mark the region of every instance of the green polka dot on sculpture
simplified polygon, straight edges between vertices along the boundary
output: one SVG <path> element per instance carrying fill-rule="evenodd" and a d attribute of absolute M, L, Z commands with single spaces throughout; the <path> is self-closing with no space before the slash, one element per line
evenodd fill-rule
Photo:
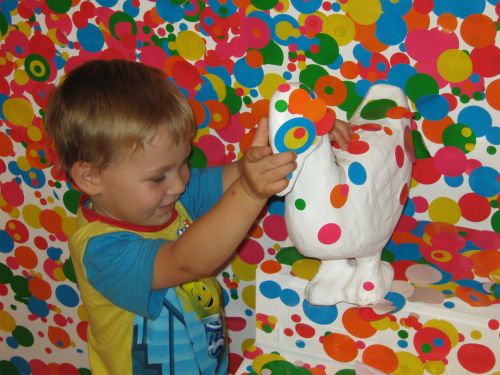
<path fill-rule="evenodd" d="M 46 81 L 49 77 L 51 72 L 50 67 L 48 63 L 45 58 L 37 54 L 31 54 L 26 57 L 24 65 L 26 71 L 30 78 L 36 81 L 41 82 Z"/>
<path fill-rule="evenodd" d="M 439 94 L 439 87 L 437 83 L 433 77 L 429 75 L 425 74 L 415 74 L 408 79 L 406 84 L 405 91 L 408 97 L 411 101 L 415 103 L 420 97 L 430 95 L 435 95 Z"/>
<path fill-rule="evenodd" d="M 377 120 L 382 119 L 387 117 L 386 115 L 388 110 L 397 106 L 397 103 L 392 100 L 388 99 L 378 99 L 370 102 L 365 105 L 361 110 L 360 114 L 363 119 L 370 120 Z"/>

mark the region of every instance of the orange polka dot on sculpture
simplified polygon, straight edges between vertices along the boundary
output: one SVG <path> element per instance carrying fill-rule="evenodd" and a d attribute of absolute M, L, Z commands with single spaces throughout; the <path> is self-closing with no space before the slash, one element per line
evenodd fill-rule
<path fill-rule="evenodd" d="M 356 344 L 353 339 L 348 336 L 338 333 L 333 333 L 326 336 L 324 336 L 322 341 L 323 347 L 328 356 L 337 361 L 342 362 L 350 362 L 356 358 L 358 353 L 358 348 Z"/>
<path fill-rule="evenodd" d="M 494 43 L 496 35 L 496 26 L 493 20 L 484 14 L 472 14 L 464 19 L 460 28 L 461 35 L 464 41 L 471 46 L 477 48 L 484 48 Z"/>
<path fill-rule="evenodd" d="M 336 208 L 340 208 L 346 203 L 348 196 L 349 190 L 349 186 L 346 184 L 336 184 L 331 191 L 330 196 L 330 201 L 333 207 Z"/>

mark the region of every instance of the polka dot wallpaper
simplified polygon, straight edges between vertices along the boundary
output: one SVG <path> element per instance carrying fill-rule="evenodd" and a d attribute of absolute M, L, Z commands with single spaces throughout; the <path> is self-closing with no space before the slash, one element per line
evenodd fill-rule
<path fill-rule="evenodd" d="M 239 159 L 249 147 L 257 121 L 268 114 L 269 99 L 281 83 L 299 81 L 307 85 L 333 109 L 331 118 L 348 119 L 372 85 L 381 82 L 399 86 L 409 99 L 414 118 L 416 160 L 408 200 L 401 219 L 382 256 L 393 265 L 396 280 L 421 287 L 420 300 L 439 304 L 452 311 L 458 302 L 476 307 L 498 305 L 500 266 L 499 158 L 500 52 L 496 42 L 500 7 L 498 0 L 175 0 L 147 1 L 127 0 L 2 0 L 0 4 L 0 374 L 89 374 L 86 352 L 86 316 L 80 300 L 66 242 L 75 228 L 75 216 L 79 194 L 58 172 L 54 152 L 48 146 L 43 128 L 44 111 L 50 90 L 72 69 L 87 60 L 122 58 L 139 61 L 163 69 L 189 99 L 198 125 L 190 165 L 201 167 L 227 163 Z M 283 199 L 272 198 L 229 266 L 218 276 L 223 286 L 231 340 L 231 370 L 235 370 L 254 348 L 255 329 L 272 330 L 276 319 L 255 311 L 256 292 L 292 305 L 303 297 L 272 280 L 256 289 L 256 271 L 272 276 L 286 266 L 305 279 L 315 272 L 316 261 L 302 257 L 290 244 L 283 217 Z M 394 353 L 394 347 L 360 346 L 358 338 L 394 324 L 353 308 L 343 313 L 347 332 L 323 336 L 324 350 L 334 358 L 348 363 L 361 351 L 365 363 L 384 370 L 396 369 L 399 363 L 437 366 L 437 373 L 446 363 L 447 348 L 459 346 L 460 362 L 469 373 L 486 373 L 495 367 L 495 354 L 479 342 L 462 343 L 463 333 L 442 323 L 422 323 L 408 316 L 404 324 L 419 330 L 410 344 L 400 329 L 393 332 L 419 355 Z M 300 320 L 307 318 L 325 326 L 338 319 L 336 307 L 325 307 L 323 312 L 306 305 L 296 317 L 295 331 L 302 337 L 318 334 Z M 386 298 L 401 307 L 407 295 L 398 289 Z M 498 317 L 490 321 L 488 329 L 499 334 Z M 476 353 L 482 353 L 484 361 L 474 362 Z M 340 345 L 346 349 L 341 352 L 329 352 Z M 346 194 L 338 190 L 336 200 Z M 382 364 L 376 358 L 387 358 Z"/>

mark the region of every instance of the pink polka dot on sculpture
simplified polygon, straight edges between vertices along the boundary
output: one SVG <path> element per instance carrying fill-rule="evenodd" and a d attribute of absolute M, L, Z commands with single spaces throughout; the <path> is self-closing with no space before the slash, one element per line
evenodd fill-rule
<path fill-rule="evenodd" d="M 413 203 L 415 208 L 415 212 L 421 213 L 426 212 L 429 206 L 427 199 L 421 196 L 416 196 L 412 198 Z"/>
<path fill-rule="evenodd" d="M 322 244 L 326 244 L 329 245 L 334 243 L 337 242 L 341 235 L 341 229 L 337 224 L 333 223 L 329 223 L 321 227 L 318 233 L 318 239 Z"/>
<path fill-rule="evenodd" d="M 395 156 L 396 162 L 399 168 L 402 168 L 404 164 L 404 152 L 401 146 L 399 145 L 397 145 L 395 151 Z"/>
<path fill-rule="evenodd" d="M 466 219 L 473 222 L 479 222 L 485 220 L 489 217 L 491 211 L 491 207 L 488 199 L 484 197 L 478 195 L 474 193 L 468 193 L 459 198 L 458 204 L 460 207 L 462 216 Z"/>
<path fill-rule="evenodd" d="M 371 282 L 368 281 L 363 283 L 363 289 L 367 291 L 369 291 L 373 290 L 375 286 L 373 286 L 375 285 Z"/>
<path fill-rule="evenodd" d="M 445 146 L 437 151 L 434 158 L 435 166 L 443 175 L 452 177 L 460 175 L 465 172 L 467 165 L 467 159 L 463 151 L 455 147 L 451 146 Z"/>

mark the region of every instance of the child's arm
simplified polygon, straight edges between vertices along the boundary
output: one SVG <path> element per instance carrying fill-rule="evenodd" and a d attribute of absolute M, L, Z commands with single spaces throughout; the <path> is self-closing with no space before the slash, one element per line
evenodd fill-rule
<path fill-rule="evenodd" d="M 155 261 L 152 285 L 153 289 L 159 289 L 178 285 L 212 275 L 231 255 L 246 235 L 269 197 L 284 189 L 288 183 L 287 177 L 295 168 L 295 154 L 290 152 L 273 155 L 268 143 L 268 126 L 267 121 L 261 121 L 257 130 L 251 147 L 239 162 L 237 169 L 229 170 L 229 175 L 224 172 L 224 183 L 228 185 L 219 202 L 209 211 L 191 225 L 177 241 L 164 243 L 156 255 Z"/>

